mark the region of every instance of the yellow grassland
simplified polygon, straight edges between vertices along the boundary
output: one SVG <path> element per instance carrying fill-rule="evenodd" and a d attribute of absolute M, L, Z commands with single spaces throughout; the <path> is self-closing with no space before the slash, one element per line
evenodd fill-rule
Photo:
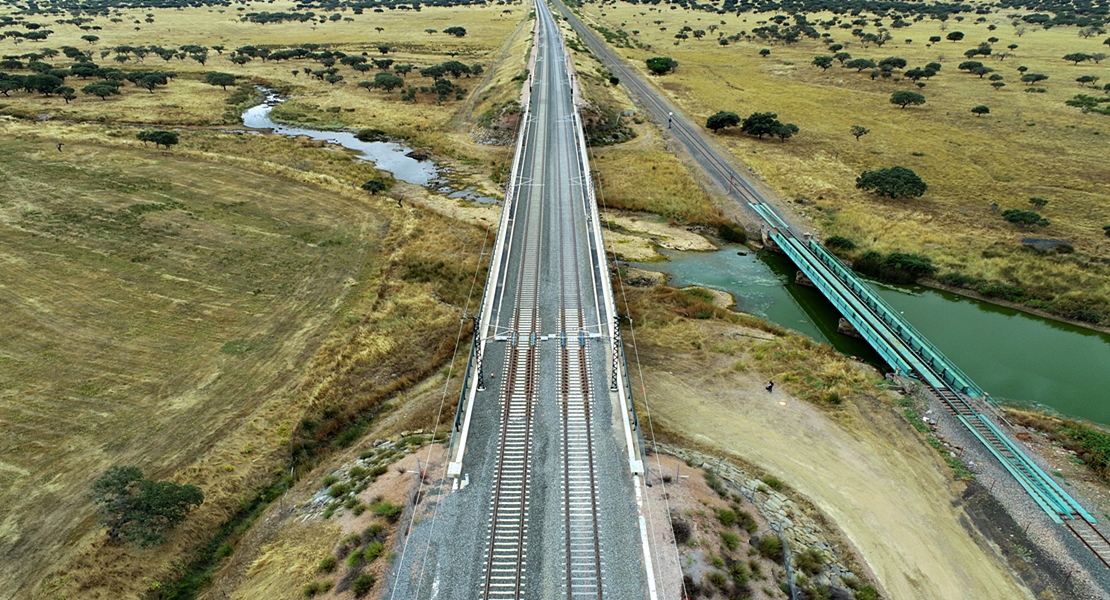
<path fill-rule="evenodd" d="M 150 123 L 164 125 L 211 125 L 236 123 L 225 116 L 225 99 L 233 92 L 205 84 L 203 74 L 214 71 L 232 73 L 247 81 L 270 84 L 294 96 L 307 110 L 320 112 L 314 125 L 373 127 L 404 137 L 440 131 L 450 119 L 458 102 L 453 97 L 438 107 L 434 95 L 423 94 L 419 103 L 400 102 L 400 92 L 369 91 L 356 86 L 359 81 L 373 80 L 376 70 L 361 73 L 338 63 L 344 81 L 332 84 L 291 72 L 324 68 L 319 62 L 305 60 L 273 61 L 254 60 L 242 66 L 230 62 L 230 50 L 247 45 L 276 49 L 291 48 L 310 42 L 350 54 L 368 53 L 370 58 L 384 58 L 377 48 L 384 45 L 393 49 L 388 56 L 398 64 L 411 63 L 419 68 L 453 59 L 491 69 L 500 58 L 518 58 L 502 51 L 527 14 L 521 3 L 492 8 L 426 7 L 419 12 L 398 11 L 347 16 L 352 22 L 258 24 L 239 22 L 236 11 L 211 8 L 159 9 L 124 11 L 123 24 L 97 18 L 99 41 L 91 45 L 79 38 L 86 33 L 72 26 L 59 26 L 47 42 L 15 45 L 11 40 L 0 41 L 0 53 L 20 54 L 41 48 L 68 45 L 93 51 L 96 64 L 131 70 L 160 70 L 177 72 L 178 78 L 152 94 L 130 84 L 106 100 L 78 93 L 78 99 L 66 104 L 63 98 L 19 93 L 0 99 L 3 113 L 25 115 L 45 114 L 59 120 Z M 166 61 L 151 53 L 138 63 L 134 57 L 120 65 L 111 54 L 102 59 L 98 53 L 122 45 L 159 45 L 170 48 L 186 44 L 227 46 L 222 55 L 210 50 L 205 65 L 189 58 Z M 292 10 L 294 3 L 254 4 L 244 12 Z M 460 38 L 441 33 L 429 34 L 423 30 L 453 26 L 466 27 L 467 36 Z M 410 85 L 430 85 L 431 80 L 412 71 L 405 78 Z M 460 85 L 473 92 L 483 77 L 462 78 Z M 142 24 L 137 32 L 130 21 L 143 19 L 147 12 L 154 14 L 154 24 Z M 74 77 L 66 82 L 79 90 L 88 82 Z M 60 56 L 50 60 L 62 66 L 71 62 Z"/>
<path fill-rule="evenodd" d="M 1091 74 L 1110 81 L 1110 61 L 1075 65 L 1060 58 L 1066 53 L 1107 51 L 1100 38 L 1083 39 L 1073 27 L 1032 28 L 1020 37 L 1005 15 L 994 13 L 982 24 L 948 22 L 947 31 L 965 31 L 966 40 L 928 45 L 927 37 L 946 34 L 936 21 L 926 20 L 892 32 L 895 38 L 882 47 L 865 47 L 844 29 L 832 28 L 829 33 L 854 56 L 878 60 L 890 56 L 904 57 L 912 67 L 940 61 L 944 69 L 919 90 L 910 82 L 876 81 L 838 65 L 825 72 L 810 64 L 815 55 L 832 54 L 818 41 L 804 40 L 792 45 L 740 42 L 721 47 L 712 34 L 675 45 L 673 36 L 684 24 L 700 30 L 716 23 L 725 36 L 752 30 L 773 13 L 729 15 L 619 3 L 583 5 L 582 14 L 611 29 L 638 30 L 641 47 L 617 50 L 646 75 L 645 58 L 668 55 L 680 63 L 676 72 L 662 77 L 648 76 L 699 122 L 720 109 L 738 113 L 773 112 L 802 131 L 784 144 L 775 139 L 758 140 L 731 129 L 716 136 L 730 151 L 788 199 L 802 201 L 825 233 L 849 236 L 864 250 L 922 252 L 942 268 L 993 281 L 1018 284 L 1044 297 L 1105 305 L 1110 301 L 1110 244 L 1101 227 L 1110 222 L 1110 116 L 1081 113 L 1063 103 L 1077 93 L 1102 94 L 1079 86 L 1074 79 Z M 854 188 L 859 172 L 896 165 L 913 168 L 930 186 L 923 199 L 885 201 Z M 1016 42 L 1015 56 L 1004 59 L 978 58 L 1005 77 L 1006 88 L 996 92 L 985 79 L 956 70 L 965 50 L 996 35 L 995 54 Z M 1053 224 L 1037 231 L 1022 231 L 1004 222 L 990 207 L 1029 209 L 1032 195 L 1051 200 L 1043 213 Z M 1073 243 L 1078 253 L 1068 256 L 1041 256 L 1020 250 L 1019 240 L 1026 236 L 1058 238 Z M 1045 93 L 1024 93 L 1017 66 L 1050 75 Z M 925 106 L 902 109 L 888 102 L 891 92 L 904 89 L 919 91 L 929 100 Z M 873 130 L 857 142 L 848 133 L 853 124 Z M 976 118 L 969 110 L 979 104 L 990 106 L 991 114 Z M 829 14 L 808 15 L 811 21 L 830 18 Z M 772 51 L 765 59 L 757 54 L 764 46 Z"/>
<path fill-rule="evenodd" d="M 294 139 L 205 131 L 190 132 L 173 152 L 163 152 L 134 141 L 134 129 L 91 125 L 9 122 L 1 130 L 0 213 L 5 348 L 0 359 L 0 417 L 8 434 L 0 452 L 2 492 L 0 597 L 136 597 L 165 580 L 193 546 L 202 542 L 289 459 L 288 443 L 303 416 L 343 397 L 373 411 L 397 391 L 433 373 L 448 358 L 474 271 L 483 232 L 357 189 L 361 182 L 381 174 L 335 149 L 306 147 Z M 85 492 L 102 469 L 115 464 L 137 464 L 150 476 L 199 485 L 207 499 L 165 546 L 149 549 L 107 545 Z M 137 213 L 128 207 L 156 203 L 164 209 Z"/>

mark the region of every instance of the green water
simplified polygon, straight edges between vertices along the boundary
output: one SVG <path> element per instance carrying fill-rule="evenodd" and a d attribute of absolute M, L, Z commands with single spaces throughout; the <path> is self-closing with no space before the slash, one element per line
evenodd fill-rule
<path fill-rule="evenodd" d="M 891 286 L 872 284 L 882 296 L 979 385 L 998 400 L 1018 405 L 1037 406 L 1059 413 L 1110 425 L 1110 335 L 1104 334 L 946 292 L 914 286 Z M 786 256 L 769 253 L 737 255 L 738 247 L 729 247 L 717 252 L 704 253 L 663 251 L 670 261 L 635 266 L 667 273 L 671 286 L 697 285 L 729 292 L 736 298 L 736 309 L 756 314 L 836 347 L 839 351 L 881 366 L 881 359 L 866 343 L 835 333 L 839 314 L 816 289 L 792 283 L 796 269 Z"/>

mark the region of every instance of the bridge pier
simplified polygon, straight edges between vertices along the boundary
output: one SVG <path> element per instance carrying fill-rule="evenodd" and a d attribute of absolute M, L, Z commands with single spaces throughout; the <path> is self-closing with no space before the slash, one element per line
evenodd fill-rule
<path fill-rule="evenodd" d="M 862 335 L 858 331 L 848 320 L 843 317 L 840 317 L 838 323 L 837 331 L 844 335 L 858 339 L 864 339 Z"/>
<path fill-rule="evenodd" d="M 773 236 L 774 231 L 766 227 L 761 227 L 761 242 L 766 250 L 772 251 L 780 253 L 784 253 L 775 240 Z"/>

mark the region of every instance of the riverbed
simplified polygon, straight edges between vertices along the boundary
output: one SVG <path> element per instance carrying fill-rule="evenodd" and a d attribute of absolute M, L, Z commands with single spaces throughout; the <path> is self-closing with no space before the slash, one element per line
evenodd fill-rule
<path fill-rule="evenodd" d="M 870 282 L 877 292 L 994 398 L 1008 404 L 1045 410 L 1110 425 L 1110 335 L 939 290 L 915 286 L 893 286 Z M 795 266 L 784 256 L 768 252 L 737 254 L 747 249 L 729 244 L 717 252 L 682 252 L 662 250 L 667 262 L 634 265 L 668 274 L 670 284 L 679 287 L 697 285 L 728 292 L 735 298 L 737 310 L 753 313 L 831 345 L 844 353 L 881 366 L 882 360 L 866 343 L 835 332 L 840 313 L 815 289 L 794 283 Z"/>
<path fill-rule="evenodd" d="M 277 134 L 293 137 L 304 136 L 314 140 L 334 143 L 357 152 L 358 158 L 373 162 L 378 169 L 391 173 L 395 179 L 418 185 L 428 186 L 434 183 L 438 175 L 436 166 L 431 160 L 417 160 L 405 155 L 412 150 L 396 142 L 382 141 L 364 142 L 355 137 L 354 133 L 343 131 L 324 131 L 284 125 L 270 120 L 270 112 L 275 105 L 283 101 L 282 97 L 270 90 L 263 90 L 264 102 L 245 111 L 242 116 L 243 124 L 248 127 L 259 129 L 268 129 Z"/>

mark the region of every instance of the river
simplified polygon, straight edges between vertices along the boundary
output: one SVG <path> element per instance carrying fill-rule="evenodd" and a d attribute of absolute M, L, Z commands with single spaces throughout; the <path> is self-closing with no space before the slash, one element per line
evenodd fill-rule
<path fill-rule="evenodd" d="M 425 186 L 431 185 L 437 178 L 438 173 L 435 165 L 431 160 L 419 161 L 405 155 L 411 150 L 395 142 L 364 142 L 356 138 L 354 133 L 343 131 L 324 131 L 283 125 L 272 121 L 269 116 L 272 108 L 283 100 L 279 95 L 263 88 L 264 102 L 245 111 L 242 116 L 244 125 L 258 129 L 269 129 L 278 134 L 294 137 L 305 136 L 311 139 L 332 142 L 359 153 L 359 158 L 373 162 L 376 168 L 391 173 L 396 179 L 410 183 Z"/>
<path fill-rule="evenodd" d="M 993 397 L 1014 405 L 1039 407 L 1061 414 L 1110 425 L 1110 336 L 1004 307 L 918 286 L 890 286 L 872 282 L 882 297 L 905 314 L 909 321 Z M 728 246 L 717 252 L 690 252 L 662 251 L 669 261 L 634 266 L 666 273 L 672 286 L 698 285 L 728 292 L 736 299 L 736 308 L 768 319 L 833 346 L 844 353 L 880 366 L 883 360 L 865 342 L 836 333 L 839 312 L 815 289 L 793 283 L 795 268 L 785 256 L 766 252 L 738 254 L 739 246 Z M 470 189 L 458 191 L 444 186 L 434 163 L 404 156 L 410 149 L 393 142 L 362 142 L 349 132 L 316 130 L 279 124 L 268 118 L 271 108 L 283 99 L 265 89 L 265 102 L 244 112 L 243 125 L 284 135 L 301 136 L 340 144 L 402 181 L 425 186 L 435 186 L 438 191 L 478 201 L 491 201 Z"/>
<path fill-rule="evenodd" d="M 877 292 L 994 398 L 1012 405 L 1042 408 L 1055 413 L 1110 425 L 1110 335 L 942 291 L 916 286 L 892 286 L 871 282 Z M 738 255 L 739 246 L 727 246 L 718 252 L 687 252 L 663 251 L 669 261 L 633 265 L 666 273 L 672 286 L 698 285 L 732 293 L 738 310 L 755 314 L 837 347 L 839 351 L 879 365 L 882 359 L 864 342 L 836 333 L 838 313 L 817 290 L 792 283 L 796 269 L 786 256 L 764 252 Z"/>

